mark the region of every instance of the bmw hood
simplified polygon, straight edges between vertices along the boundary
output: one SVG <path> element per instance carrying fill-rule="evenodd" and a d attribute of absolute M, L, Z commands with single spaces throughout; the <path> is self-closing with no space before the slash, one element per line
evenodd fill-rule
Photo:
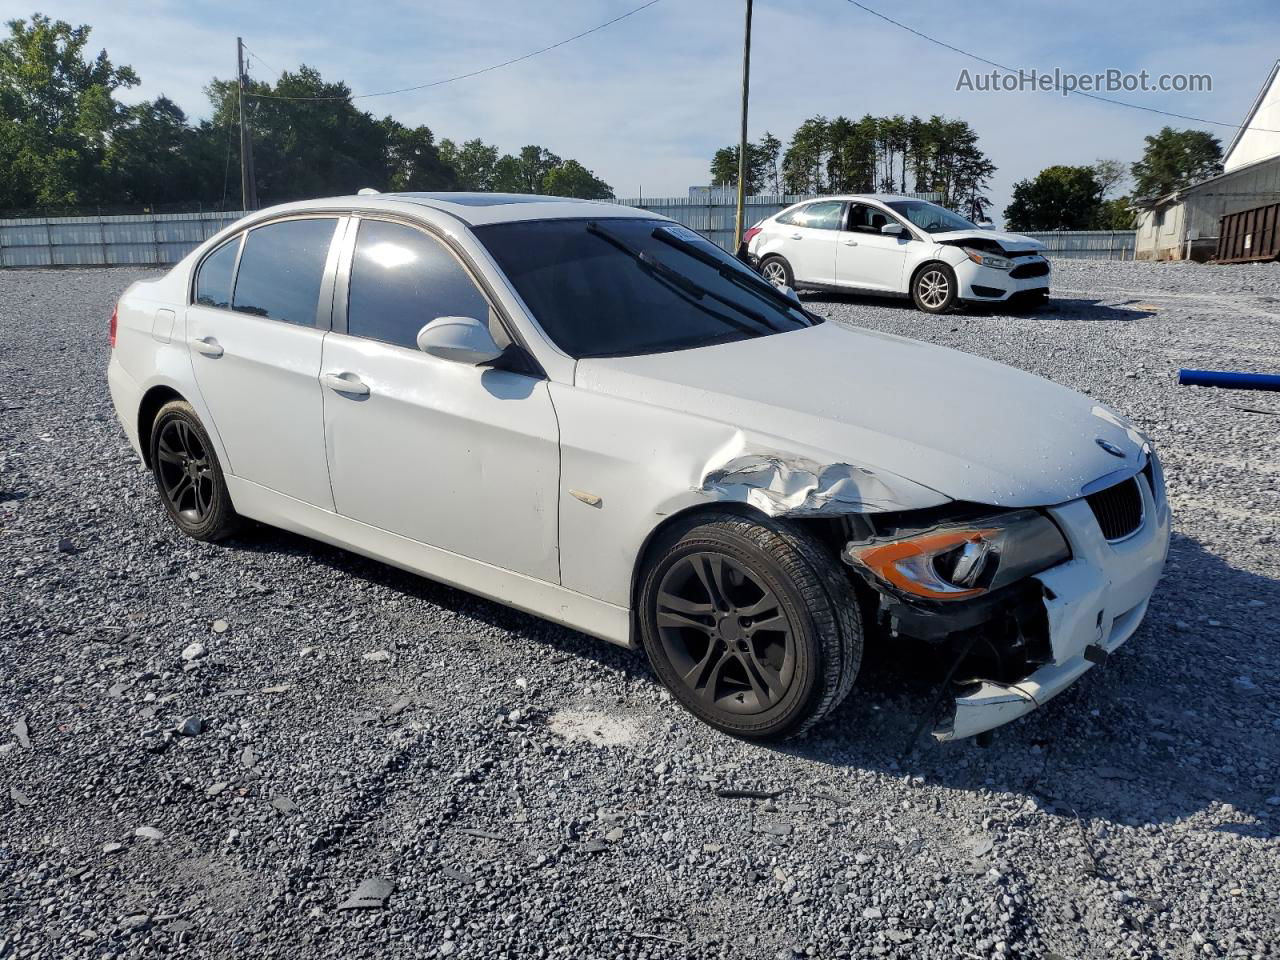
<path fill-rule="evenodd" d="M 1144 437 L 1115 414 L 1079 393 L 1028 373 L 969 354 L 892 335 L 827 322 L 802 330 L 677 352 L 637 357 L 587 359 L 577 363 L 576 387 L 674 410 L 703 422 L 717 422 L 741 434 L 750 449 L 766 457 L 800 456 L 819 464 L 850 466 L 886 477 L 899 477 L 951 499 L 1005 507 L 1049 506 L 1081 497 L 1085 486 L 1105 476 L 1136 473 L 1145 462 Z"/>
<path fill-rule="evenodd" d="M 1023 253 L 1038 252 L 1044 249 L 1044 244 L 1029 237 L 1017 234 L 983 229 L 953 231 L 930 234 L 931 239 L 937 242 L 953 244 L 970 240 L 996 241 L 1007 253 Z"/>

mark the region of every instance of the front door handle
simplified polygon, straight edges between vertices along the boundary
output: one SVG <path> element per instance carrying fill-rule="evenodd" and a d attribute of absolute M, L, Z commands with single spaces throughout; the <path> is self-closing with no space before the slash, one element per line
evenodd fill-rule
<path fill-rule="evenodd" d="M 849 246 L 858 246 L 858 241 L 851 239 L 847 239 L 842 241 L 844 245 Z"/>
<path fill-rule="evenodd" d="M 341 373 L 325 373 L 321 375 L 321 383 L 336 392 L 356 396 L 369 396 L 370 388 L 357 375 L 347 372 Z"/>
<path fill-rule="evenodd" d="M 214 337 L 204 337 L 193 340 L 191 345 L 200 353 L 205 356 L 212 358 L 216 358 L 221 357 L 224 353 L 224 349 Z"/>

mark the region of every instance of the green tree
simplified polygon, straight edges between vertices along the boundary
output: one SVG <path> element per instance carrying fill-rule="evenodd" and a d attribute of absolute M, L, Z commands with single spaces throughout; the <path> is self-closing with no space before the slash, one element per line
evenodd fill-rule
<path fill-rule="evenodd" d="M 830 120 L 820 115 L 802 122 L 782 155 L 781 184 L 788 193 L 900 191 L 941 193 L 945 205 L 980 216 L 988 203 L 985 193 L 996 168 L 979 147 L 977 133 L 964 121 L 934 116 L 925 121 L 917 117 L 865 115 L 856 121 L 842 115 Z M 713 159 L 713 176 L 737 156 L 727 147 Z"/>
<path fill-rule="evenodd" d="M 485 191 L 493 189 L 494 180 L 499 157 L 498 147 L 485 144 L 481 139 L 477 138 L 465 142 L 459 147 L 450 139 L 441 140 L 440 148 L 443 161 L 456 171 L 458 189 L 469 191 Z"/>
<path fill-rule="evenodd" d="M 827 188 L 827 177 L 823 174 L 828 165 L 830 152 L 828 119 L 820 115 L 804 121 L 796 131 L 783 156 L 783 176 L 787 194 L 823 193 Z"/>
<path fill-rule="evenodd" d="M 1100 158 L 1093 165 L 1095 176 L 1102 190 L 1102 197 L 1107 197 L 1129 178 L 1129 172 L 1128 165 L 1117 159 Z"/>
<path fill-rule="evenodd" d="M 36 13 L 27 21 L 16 19 L 8 21 L 9 36 L 0 43 L 0 150 L 0 206 L 67 205 L 99 202 L 108 198 L 107 147 L 116 131 L 126 120 L 126 110 L 113 98 L 116 90 L 138 84 L 138 78 L 129 66 L 114 67 L 104 50 L 91 59 L 84 59 L 91 28 L 77 26 Z"/>
<path fill-rule="evenodd" d="M 1220 141 L 1210 133 L 1197 130 L 1176 130 L 1166 125 L 1156 136 L 1146 136 L 1144 156 L 1130 168 L 1135 182 L 1134 196 L 1146 199 L 1165 195 L 1221 172 L 1222 168 L 1222 151 Z"/>
<path fill-rule="evenodd" d="M 1132 204 L 1131 199 L 1128 195 L 1105 200 L 1100 204 L 1094 228 L 1101 230 L 1129 230 L 1135 228 L 1136 212 Z"/>
<path fill-rule="evenodd" d="M 563 164 L 562 159 L 546 148 L 536 145 L 528 145 L 523 147 L 517 159 L 520 182 L 520 192 L 529 193 L 541 193 L 545 188 L 546 179 L 551 172 Z"/>
<path fill-rule="evenodd" d="M 240 204 L 239 82 L 214 77 L 205 90 L 213 109 L 210 117 L 193 126 L 178 105 L 163 96 L 128 108 L 115 101 L 114 91 L 139 82 L 130 67 L 114 67 L 104 51 L 89 60 L 84 54 L 90 30 L 36 14 L 28 21 L 10 20 L 8 36 L 0 40 L 0 207 L 70 206 L 122 201 L 140 204 L 198 201 L 232 208 Z M 274 82 L 246 81 L 243 118 L 252 136 L 259 200 L 266 204 L 307 197 L 350 193 L 366 186 L 381 190 L 495 189 L 589 197 L 612 197 L 612 189 L 576 160 L 566 161 L 542 146 L 528 144 L 513 156 L 479 140 L 437 142 L 429 126 L 407 127 L 391 117 L 377 118 L 355 106 L 345 83 L 327 81 L 314 69 L 303 65 Z"/>
<path fill-rule="evenodd" d="M 761 187 L 767 189 L 774 195 L 780 195 L 783 191 L 780 162 L 781 158 L 782 142 L 770 132 L 766 131 L 759 144 L 763 166 Z"/>
<path fill-rule="evenodd" d="M 380 122 L 386 140 L 387 188 L 393 191 L 425 191 L 454 189 L 456 182 L 456 172 L 444 159 L 431 131 L 427 126 L 409 128 L 388 116 Z"/>
<path fill-rule="evenodd" d="M 835 192 L 873 192 L 876 188 L 877 145 L 880 132 L 880 119 L 866 115 L 856 122 L 842 116 L 837 117 L 827 125 L 825 134 L 828 148 L 827 169 L 827 188 Z"/>
<path fill-rule="evenodd" d="M 1101 209 L 1102 191 L 1093 167 L 1057 165 L 1044 169 L 1034 179 L 1015 182 L 1011 202 L 1004 214 L 1008 226 L 1015 230 L 1080 230 L 1094 228 L 1098 223 Z"/>
<path fill-rule="evenodd" d="M 570 159 L 550 171 L 546 176 L 543 188 L 548 195 L 586 199 L 607 199 L 615 197 L 610 185 L 601 180 L 576 160 Z"/>
<path fill-rule="evenodd" d="M 746 193 L 751 196 L 762 192 L 770 178 L 770 158 L 764 145 L 748 143 L 746 177 Z M 736 144 L 718 149 L 713 157 L 710 167 L 711 181 L 713 185 L 727 187 L 737 187 L 740 148 Z"/>
<path fill-rule="evenodd" d="M 153 101 L 149 101 L 127 108 L 124 122 L 117 130 L 107 148 L 106 158 L 119 200 L 141 204 L 187 202 L 201 194 L 200 172 L 194 160 L 196 132 L 189 126 L 185 113 L 172 101 L 162 96 Z"/>
<path fill-rule="evenodd" d="M 245 120 L 251 132 L 259 202 L 263 205 L 310 197 L 348 194 L 364 187 L 386 189 L 391 179 L 386 128 L 382 123 L 350 103 L 350 89 L 343 83 L 326 82 L 314 68 L 303 65 L 294 72 L 286 71 L 274 85 L 257 81 L 246 83 Z M 238 124 L 237 89 L 235 81 L 214 79 L 205 89 L 215 110 L 211 122 L 201 127 L 201 134 L 214 142 L 205 144 L 209 151 L 225 150 L 233 171 L 240 169 L 239 136 L 233 134 L 228 148 L 226 133 Z M 238 198 L 240 189 L 232 186 L 231 195 Z"/>

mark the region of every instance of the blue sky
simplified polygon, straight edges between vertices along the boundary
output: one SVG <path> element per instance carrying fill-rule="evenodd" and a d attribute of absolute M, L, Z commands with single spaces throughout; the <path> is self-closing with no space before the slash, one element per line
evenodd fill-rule
<path fill-rule="evenodd" d="M 662 0 L 657 5 L 587 38 L 507 69 L 425 91 L 358 101 L 365 110 L 431 126 L 438 138 L 482 138 L 510 151 L 532 142 L 584 162 L 623 196 L 683 195 L 691 184 L 706 183 L 710 154 L 737 137 L 743 0 Z M 636 7 L 643 0 L 391 0 L 353 4 L 347 0 L 113 0 L 0 0 L 1 19 L 41 12 L 95 28 L 90 44 L 133 66 L 143 79 L 127 100 L 169 95 L 195 118 L 208 113 L 202 88 L 212 76 L 233 77 L 236 35 L 258 56 L 251 68 L 261 78 L 304 62 L 361 93 L 440 79 L 531 51 Z M 816 114 L 942 114 L 969 120 L 998 169 L 990 191 L 999 213 L 1014 183 L 1053 163 L 1089 163 L 1100 157 L 1137 160 L 1144 136 L 1169 123 L 1194 126 L 1143 112 L 1047 93 L 981 93 L 954 89 L 961 68 L 984 68 L 876 19 L 843 0 L 756 0 L 752 71 L 751 136 L 771 130 L 785 141 L 801 120 Z M 872 7 L 948 42 L 1009 65 L 1089 72 L 1110 68 L 1212 74 L 1212 93 L 1118 95 L 1145 105 L 1235 123 L 1240 122 L 1280 51 L 1280 5 L 1271 0 L 1159 0 L 1021 0 L 1017 4 L 975 5 L 929 0 L 864 0 Z M 1233 130 L 1209 127 L 1227 144 Z"/>

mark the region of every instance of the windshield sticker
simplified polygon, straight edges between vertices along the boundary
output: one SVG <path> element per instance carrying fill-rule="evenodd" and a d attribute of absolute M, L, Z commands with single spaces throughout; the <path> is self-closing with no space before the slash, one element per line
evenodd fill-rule
<path fill-rule="evenodd" d="M 682 225 L 676 224 L 664 225 L 659 229 L 676 238 L 689 243 L 701 243 L 712 245 L 710 241 L 705 237 L 691 229 Z"/>

